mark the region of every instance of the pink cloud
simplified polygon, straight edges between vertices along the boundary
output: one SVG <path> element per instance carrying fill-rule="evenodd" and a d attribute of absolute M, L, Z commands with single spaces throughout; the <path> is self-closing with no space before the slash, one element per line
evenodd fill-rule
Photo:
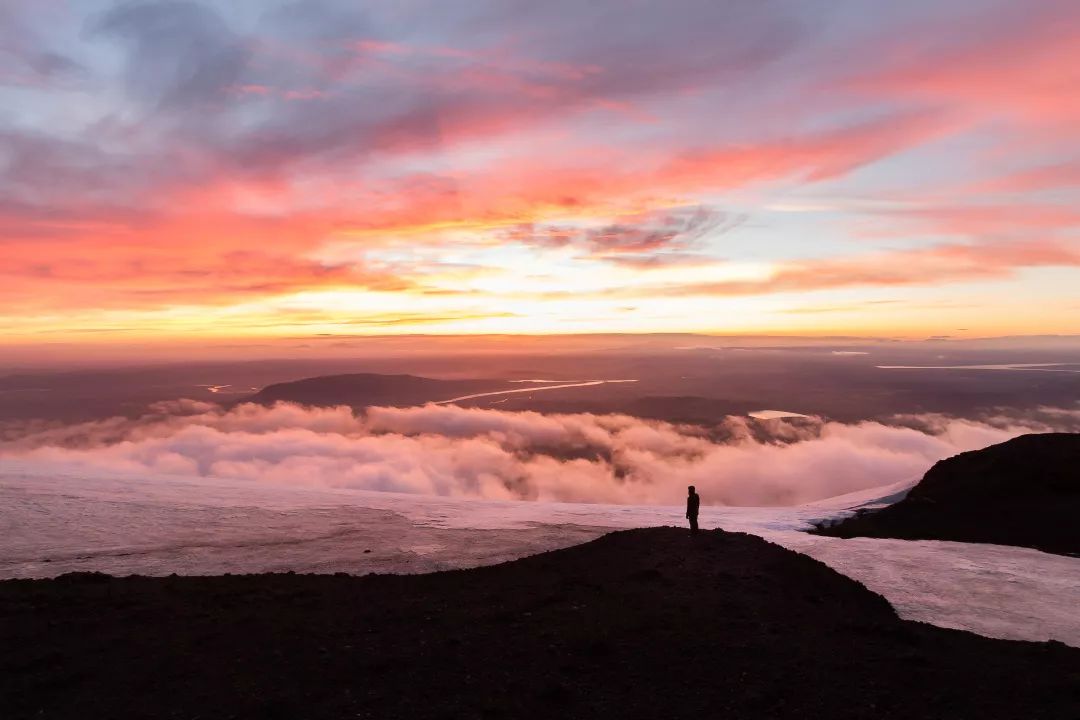
<path fill-rule="evenodd" d="M 898 33 L 893 40 L 880 41 L 874 50 L 885 63 L 861 75 L 855 85 L 859 90 L 890 99 L 911 99 L 950 107 L 978 122 L 1003 118 L 1073 137 L 1080 114 L 1080 98 L 1074 90 L 1080 82 L 1080 50 L 1075 29 L 1080 16 L 1076 3 L 1051 0 L 1043 3 L 1016 5 L 1001 12 L 984 13 L 973 17 L 942 42 L 940 32 Z"/>
<path fill-rule="evenodd" d="M 735 416 L 710 429 L 614 415 L 547 415 L 441 406 L 369 409 L 367 416 L 354 416 L 348 408 L 311 409 L 282 403 L 270 408 L 245 404 L 228 411 L 189 400 L 157 406 L 153 414 L 137 419 L 117 418 L 68 427 L 12 426 L 0 435 L 0 455 L 47 467 L 201 475 L 271 482 L 482 498 L 593 502 L 678 504 L 688 484 L 697 485 L 707 503 L 733 505 L 791 505 L 919 477 L 935 460 L 1022 434 L 1080 422 L 1080 411 L 1049 408 L 1036 419 L 1001 417 L 968 420 L 938 416 L 905 417 L 896 426 L 870 422 L 849 425 L 817 419 L 755 421 Z"/>

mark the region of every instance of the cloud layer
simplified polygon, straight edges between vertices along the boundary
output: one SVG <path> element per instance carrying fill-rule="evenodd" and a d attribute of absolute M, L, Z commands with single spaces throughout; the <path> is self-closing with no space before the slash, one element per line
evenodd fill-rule
<path fill-rule="evenodd" d="M 709 505 L 793 505 L 918 477 L 940 458 L 1003 441 L 1021 433 L 1080 428 L 1080 409 L 1051 408 L 972 419 L 929 415 L 896 417 L 893 423 L 842 424 L 813 418 L 758 421 L 735 416 L 714 427 L 684 426 L 621 415 L 549 415 L 432 405 L 409 408 L 372 408 L 359 417 L 346 407 L 316 409 L 281 403 L 269 408 L 245 403 L 229 410 L 192 400 L 155 405 L 152 413 L 137 419 L 119 418 L 67 426 L 19 423 L 0 428 L 0 457 L 12 457 L 41 466 L 146 473 L 190 474 L 282 484 L 307 485 L 495 499 L 642 504 L 678 504 L 688 484 L 696 485 Z"/>

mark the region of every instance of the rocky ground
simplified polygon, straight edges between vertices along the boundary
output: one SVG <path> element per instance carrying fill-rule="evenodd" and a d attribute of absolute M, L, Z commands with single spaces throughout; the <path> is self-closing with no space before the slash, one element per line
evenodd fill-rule
<path fill-rule="evenodd" d="M 1080 718 L 1080 651 L 1060 644 L 1001 641 L 901 620 L 883 599 L 818 562 L 750 535 L 712 531 L 693 537 L 683 529 L 655 528 L 612 533 L 590 543 L 491 567 L 415 576 L 277 575 L 146 578 L 78 574 L 55 579 L 0 582 L 0 716 L 7 718 L 296 718 L 616 718 L 1051 718 Z"/>

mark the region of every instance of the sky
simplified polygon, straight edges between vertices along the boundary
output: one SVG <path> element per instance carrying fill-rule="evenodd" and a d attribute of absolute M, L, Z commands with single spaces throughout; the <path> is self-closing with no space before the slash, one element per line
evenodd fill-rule
<path fill-rule="evenodd" d="M 87 348 L 126 343 L 285 343 L 303 339 L 405 334 L 707 333 L 910 338 L 1080 334 L 1080 2 L 1049 0 L 913 0 L 902 4 L 856 0 L 593 2 L 494 0 L 364 2 L 0 0 L 0 348 Z"/>

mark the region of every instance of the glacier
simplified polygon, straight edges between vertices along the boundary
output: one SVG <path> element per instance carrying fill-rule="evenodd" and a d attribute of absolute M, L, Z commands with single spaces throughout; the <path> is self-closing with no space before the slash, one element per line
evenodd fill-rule
<path fill-rule="evenodd" d="M 683 507 L 480 500 L 176 475 L 91 471 L 1 459 L 0 474 L 0 578 L 47 578 L 74 571 L 153 575 L 275 572 L 422 573 L 491 564 L 584 542 L 614 529 L 683 524 Z M 1038 641 L 1055 640 L 1080 648 L 1080 559 L 1023 548 L 968 543 L 860 538 L 846 540 L 806 534 L 813 523 L 832 520 L 898 500 L 916 479 L 798 506 L 762 508 L 703 506 L 701 527 L 751 533 L 820 561 L 885 597 L 903 618 L 1005 639 Z"/>

